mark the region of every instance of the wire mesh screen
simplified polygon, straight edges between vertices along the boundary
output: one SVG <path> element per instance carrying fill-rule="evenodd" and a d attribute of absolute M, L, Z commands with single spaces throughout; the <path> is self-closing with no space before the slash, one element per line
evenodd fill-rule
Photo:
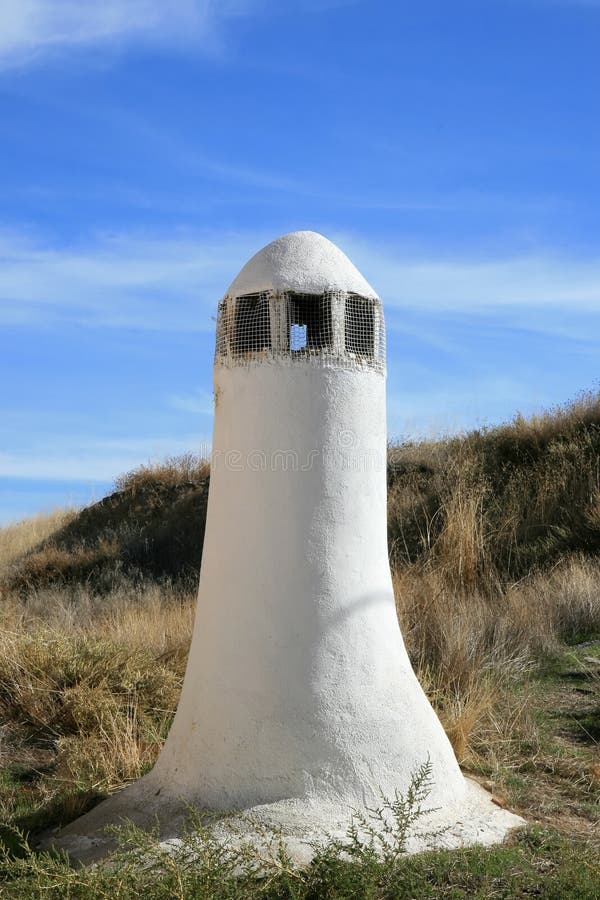
<path fill-rule="evenodd" d="M 269 308 L 268 298 L 261 295 L 253 295 L 238 298 L 234 305 L 234 342 L 239 347 L 243 347 L 250 352 L 257 352 L 268 350 L 271 346 L 271 338 Z"/>
<path fill-rule="evenodd" d="M 373 367 L 382 370 L 385 366 L 385 330 L 380 300 L 341 292 L 329 292 L 319 295 L 269 291 L 233 298 L 227 296 L 220 302 L 217 326 L 216 359 L 241 364 L 263 358 L 275 357 L 302 358 L 313 356 L 345 365 L 353 363 Z"/>
<path fill-rule="evenodd" d="M 269 350 L 272 344 L 269 303 L 268 294 L 253 294 L 234 299 L 224 298 L 219 305 L 216 356 L 238 358 L 246 354 L 259 354 Z"/>
<path fill-rule="evenodd" d="M 345 307 L 345 349 L 347 353 L 366 359 L 373 358 L 375 354 L 375 341 L 376 337 L 375 326 L 375 312 L 372 300 L 351 295 L 346 298 Z"/>

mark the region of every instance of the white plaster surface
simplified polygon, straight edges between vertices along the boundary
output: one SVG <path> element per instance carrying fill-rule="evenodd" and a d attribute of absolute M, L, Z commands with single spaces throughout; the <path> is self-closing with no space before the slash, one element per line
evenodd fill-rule
<path fill-rule="evenodd" d="M 110 845 L 101 837 L 101 827 L 126 816 L 145 826 L 158 816 L 165 839 L 175 838 L 181 825 L 182 800 L 209 810 L 248 809 L 264 823 L 281 829 L 296 860 L 306 860 L 308 841 L 326 832 L 345 831 L 352 810 L 379 805 L 382 796 L 406 791 L 415 769 L 429 759 L 433 785 L 426 805 L 437 808 L 435 827 L 448 827 L 448 846 L 496 841 L 522 821 L 493 805 L 487 793 L 464 780 L 449 742 L 410 665 L 397 622 L 387 548 L 385 376 L 382 372 L 308 357 L 304 364 L 280 357 L 240 366 L 217 363 L 215 370 L 216 405 L 210 492 L 195 628 L 182 695 L 173 726 L 153 772 L 67 827 L 54 842 L 84 861 L 99 857 Z M 280 261 L 300 238 L 313 265 L 312 246 L 322 247 L 323 237 L 306 232 L 281 238 L 282 253 L 268 258 Z M 245 268 L 230 290 L 241 293 L 268 287 L 290 289 L 290 284 L 252 281 Z M 356 281 L 336 286 L 367 293 Z M 325 290 L 324 283 L 314 279 L 305 290 Z M 276 264 L 269 273 L 278 279 L 287 269 Z M 412 849 L 423 849 L 427 839 L 414 837 Z M 301 276 L 296 248 L 291 257 Z"/>
<path fill-rule="evenodd" d="M 284 235 L 267 245 L 248 261 L 226 292 L 228 296 L 235 297 L 267 290 L 280 291 L 292 291 L 316 294 L 321 294 L 327 291 L 340 290 L 358 294 L 365 297 L 378 297 L 374 290 L 344 253 L 334 244 L 322 235 L 311 231 L 300 231 Z"/>
<path fill-rule="evenodd" d="M 398 627 L 387 552 L 385 390 L 380 372 L 277 361 L 246 367 L 216 366 L 217 415 L 215 422 L 213 463 L 196 626 L 185 683 L 175 721 L 152 777 L 183 795 L 196 795 L 208 808 L 225 809 L 290 798 L 331 797 L 351 802 L 374 802 L 380 791 L 405 790 L 411 772 L 429 755 L 435 772 L 434 805 L 453 801 L 464 792 L 464 782 L 449 743 L 410 666 Z"/>
<path fill-rule="evenodd" d="M 290 856 L 296 864 L 305 865 L 312 859 L 315 845 L 322 844 L 330 837 L 344 839 L 355 811 L 369 817 L 369 810 L 359 802 L 352 807 L 326 797 L 291 799 L 256 805 L 233 815 L 224 812 L 221 818 L 212 812 L 205 825 L 219 841 L 235 849 L 250 843 L 256 848 L 259 858 L 268 859 L 276 852 L 279 836 L 283 837 Z M 151 792 L 145 778 L 114 796 L 60 832 L 46 836 L 39 847 L 58 847 L 67 851 L 72 860 L 93 865 L 117 847 L 115 839 L 105 833 L 106 826 L 132 821 L 144 828 L 159 827 L 159 845 L 166 848 L 180 844 L 191 798 Z M 406 852 L 412 854 L 434 849 L 452 849 L 476 845 L 489 846 L 503 841 L 511 831 L 526 824 L 522 818 L 497 805 L 477 782 L 465 778 L 465 791 L 460 799 L 421 817 L 410 832 L 406 845 Z"/>

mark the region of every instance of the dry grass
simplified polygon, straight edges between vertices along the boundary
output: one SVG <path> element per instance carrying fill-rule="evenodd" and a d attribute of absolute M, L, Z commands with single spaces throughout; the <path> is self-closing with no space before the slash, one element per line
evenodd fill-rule
<path fill-rule="evenodd" d="M 100 635 L 131 650 L 146 650 L 156 656 L 187 650 L 192 628 L 195 608 L 195 593 L 189 593 L 149 582 L 139 584 L 122 579 L 113 592 L 100 596 L 85 585 L 77 585 L 66 588 L 53 587 L 31 591 L 25 601 L 19 596 L 6 599 L 3 610 L 2 631 L 33 633 L 40 630 L 48 629 L 57 633 L 81 636 Z"/>
<path fill-rule="evenodd" d="M 122 491 L 134 492 L 159 484 L 164 487 L 200 482 L 208 477 L 210 469 L 209 460 L 197 454 L 188 453 L 178 456 L 168 458 L 161 462 L 150 463 L 140 466 L 134 470 L 123 474 L 117 478 L 115 483 L 117 490 Z"/>
<path fill-rule="evenodd" d="M 537 569 L 547 569 L 563 557 L 575 553 L 600 555 L 600 395 L 586 395 L 574 404 L 528 420 L 518 417 L 509 425 L 443 441 L 402 444 L 389 447 L 389 527 L 391 559 L 395 566 L 426 559 L 436 552 L 451 570 L 455 581 L 464 585 L 516 581 Z"/>
<path fill-rule="evenodd" d="M 460 761 L 477 766 L 485 759 L 494 766 L 519 756 L 522 744 L 537 745 L 539 735 L 529 713 L 527 682 L 548 660 L 556 657 L 566 645 L 600 634 L 600 561 L 577 556 L 564 560 L 547 573 L 537 573 L 503 589 L 497 581 L 475 580 L 475 566 L 465 567 L 464 547 L 468 550 L 467 560 L 478 559 L 474 542 L 454 527 L 455 543 L 441 542 L 447 553 L 455 554 L 452 561 L 441 555 L 439 543 L 427 563 L 408 565 L 395 569 L 394 580 L 398 614 L 407 649 L 420 680 L 437 711 Z M 471 535 L 481 533 L 470 508 L 464 517 L 464 506 L 459 512 Z M 458 573 L 469 574 L 462 581 Z"/>
<path fill-rule="evenodd" d="M 541 758 L 544 737 L 533 714 L 536 673 L 572 644 L 600 636 L 600 403 L 590 396 L 565 410 L 459 439 L 392 447 L 389 459 L 389 532 L 398 614 L 410 657 L 462 763 L 481 772 L 520 768 L 526 759 Z M 155 759 L 177 703 L 191 635 L 209 475 L 207 462 L 192 455 L 157 466 L 144 466 L 118 480 L 118 492 L 77 515 L 70 510 L 0 530 L 0 569 L 18 575 L 5 580 L 0 638 L 0 755 L 4 763 L 34 765 L 37 803 L 47 810 L 59 795 L 63 817 L 82 808 L 72 793 L 109 792 L 147 769 Z M 585 777 L 591 786 L 597 771 L 586 761 Z"/>
<path fill-rule="evenodd" d="M 168 730 L 177 703 L 186 661 L 194 610 L 194 597 L 162 591 L 155 585 L 130 586 L 99 603 L 96 595 L 81 588 L 69 595 L 57 589 L 38 592 L 26 606 L 16 600 L 5 607 L 0 635 L 0 719 L 3 723 L 0 757 L 1 764 L 32 764 L 45 774 L 35 783 L 40 807 L 51 810 L 59 796 L 68 802 L 62 813 L 68 817 L 73 793 L 105 795 L 142 774 L 153 764 Z"/>
<path fill-rule="evenodd" d="M 124 582 L 147 583 L 175 583 L 181 589 L 197 585 L 203 543 L 210 468 L 205 460 L 190 454 L 158 465 L 143 466 L 117 480 L 117 491 L 82 511 L 16 558 L 7 566 L 0 566 L 0 587 L 11 593 L 18 592 L 25 600 L 32 592 L 55 586 L 63 589 L 84 585 L 86 589 L 100 595 L 115 594 Z"/>
<path fill-rule="evenodd" d="M 518 417 L 511 424 L 442 441 L 391 445 L 388 458 L 388 529 L 392 567 L 432 562 L 456 588 L 497 591 L 538 571 L 545 572 L 560 559 L 578 554 L 600 556 L 600 397 L 587 394 L 573 404 L 528 420 Z M 192 454 L 145 466 L 118 478 L 115 493 L 90 507 L 16 559 L 4 579 L 8 587 L 26 594 L 35 588 L 86 583 L 99 594 L 115 592 L 122 576 L 139 581 L 169 581 L 188 588 L 196 583 L 201 560 L 210 473 L 207 460 Z"/>
<path fill-rule="evenodd" d="M 78 512 L 77 508 L 67 508 L 39 514 L 22 520 L 14 524 L 0 528 L 0 571 L 45 540 L 75 518 Z"/>
<path fill-rule="evenodd" d="M 5 607 L 0 642 L 0 716 L 4 723 L 4 762 L 39 754 L 51 767 L 42 784 L 46 803 L 63 790 L 110 792 L 147 769 L 155 759 L 177 703 L 193 625 L 195 597 L 149 583 L 141 586 L 123 582 L 118 591 L 102 598 L 80 586 L 69 591 L 53 588 L 32 593 L 25 604 L 17 598 Z M 578 558 L 566 561 L 546 576 L 537 575 L 498 594 L 458 587 L 442 563 L 439 568 L 412 565 L 394 573 L 399 616 L 407 648 L 422 683 L 440 717 L 462 764 L 485 772 L 510 764 L 538 746 L 539 736 L 529 708 L 528 680 L 542 661 L 558 651 L 565 637 L 587 633 L 600 625 L 600 563 Z"/>
<path fill-rule="evenodd" d="M 568 403 L 556 406 L 546 411 L 526 418 L 519 414 L 509 424 L 500 426 L 493 431 L 499 440 L 518 441 L 531 447 L 547 447 L 552 441 L 570 439 L 583 429 L 600 428 L 600 395 L 592 390 L 580 394 L 578 398 Z"/>

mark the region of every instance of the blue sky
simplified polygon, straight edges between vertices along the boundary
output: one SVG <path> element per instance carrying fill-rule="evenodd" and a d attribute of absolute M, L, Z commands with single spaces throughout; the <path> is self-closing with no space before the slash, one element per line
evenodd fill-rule
<path fill-rule="evenodd" d="M 0 523 L 66 503 L 85 503 L 109 491 L 114 476 L 150 459 L 209 446 L 212 424 L 211 376 L 215 306 L 221 294 L 250 255 L 281 233 L 298 229 L 320 230 L 346 251 L 384 299 L 388 326 L 388 400 L 390 436 L 399 438 L 454 432 L 546 408 L 599 385 L 600 329 L 600 53 L 600 0 L 422 0 L 418 3 L 346 0 L 1 0 L 0 22 Z"/>

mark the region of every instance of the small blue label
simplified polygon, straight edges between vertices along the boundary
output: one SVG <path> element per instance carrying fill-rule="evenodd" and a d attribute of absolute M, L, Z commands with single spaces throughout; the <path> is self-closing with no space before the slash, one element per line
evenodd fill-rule
<path fill-rule="evenodd" d="M 307 325 L 292 324 L 290 328 L 290 351 L 297 351 L 306 347 L 307 341 Z"/>

